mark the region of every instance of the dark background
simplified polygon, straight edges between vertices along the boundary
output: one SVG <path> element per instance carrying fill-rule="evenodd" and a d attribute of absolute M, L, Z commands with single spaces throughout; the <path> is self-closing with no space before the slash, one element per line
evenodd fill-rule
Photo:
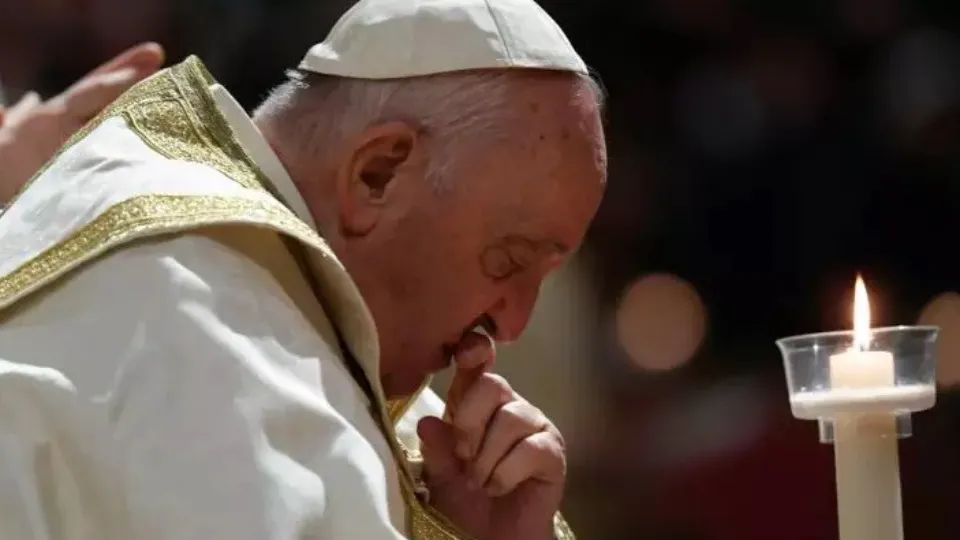
<path fill-rule="evenodd" d="M 694 356 L 673 370 L 653 370 L 626 354 L 601 324 L 588 363 L 591 398 L 574 392 L 567 401 L 590 400 L 591 415 L 571 445 L 571 484 L 565 510 L 583 539 L 799 540 L 836 538 L 831 447 L 818 445 L 815 424 L 794 420 L 789 414 L 776 338 L 797 333 L 848 328 L 853 277 L 861 271 L 870 286 L 875 325 L 914 323 L 931 298 L 959 287 L 955 234 L 960 224 L 960 132 L 960 2 L 875 0 L 686 0 L 608 1 L 542 1 L 609 90 L 608 128 L 611 166 L 608 194 L 584 250 L 594 265 L 586 283 L 599 311 L 582 313 L 584 320 L 604 320 L 615 311 L 626 287 L 637 278 L 657 271 L 684 279 L 696 289 L 707 317 L 706 337 Z M 9 102 L 30 87 L 50 96 L 126 46 L 148 39 L 164 44 L 172 62 L 196 53 L 247 108 L 253 107 L 314 42 L 320 41 L 348 3 L 342 0 L 0 0 L 0 76 Z M 957 400 L 943 387 L 937 408 L 914 417 L 914 437 L 901 444 L 906 531 L 910 540 L 958 538 Z M 956 360 L 945 348 L 939 361 L 945 375 Z M 945 333 L 960 312 L 947 309 Z"/>

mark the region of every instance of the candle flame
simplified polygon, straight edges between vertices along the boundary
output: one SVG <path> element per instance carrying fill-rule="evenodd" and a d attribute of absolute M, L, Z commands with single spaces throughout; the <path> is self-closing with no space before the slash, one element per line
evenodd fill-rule
<path fill-rule="evenodd" d="M 855 285 L 853 315 L 854 345 L 861 350 L 868 348 L 872 337 L 870 328 L 871 320 L 868 293 L 862 277 L 858 274 Z"/>

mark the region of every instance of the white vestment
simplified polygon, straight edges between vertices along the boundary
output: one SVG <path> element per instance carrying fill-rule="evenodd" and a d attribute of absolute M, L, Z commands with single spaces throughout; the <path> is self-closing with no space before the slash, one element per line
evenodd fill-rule
<path fill-rule="evenodd" d="M 378 383 L 376 331 L 352 280 L 316 233 L 310 215 L 285 171 L 245 113 L 194 59 L 142 82 L 69 143 L 0 217 L 0 540 L 257 539 L 345 539 L 456 538 L 453 532 L 432 532 L 443 519 L 425 505 L 417 506 L 397 438 L 416 450 L 415 421 L 426 414 L 442 415 L 443 402 L 429 391 L 420 394 L 397 424 L 398 434 L 382 422 L 387 409 Z M 363 389 L 353 365 L 373 386 Z"/>

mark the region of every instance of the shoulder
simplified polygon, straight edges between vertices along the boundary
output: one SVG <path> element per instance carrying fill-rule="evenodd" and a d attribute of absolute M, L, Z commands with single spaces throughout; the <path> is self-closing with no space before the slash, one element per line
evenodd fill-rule
<path fill-rule="evenodd" d="M 126 308 L 153 314 L 154 320 L 174 324 L 186 324 L 192 327 L 217 326 L 245 335 L 273 336 L 277 342 L 293 347 L 305 347 L 305 340 L 332 353 L 338 353 L 336 335 L 326 313 L 317 301 L 303 272 L 286 244 L 276 232 L 252 227 L 228 225 L 135 244 L 117 251 L 78 274 L 78 281 L 93 282 L 77 289 L 124 290 L 121 302 Z"/>
<path fill-rule="evenodd" d="M 183 302 L 213 307 L 218 302 L 241 302 L 245 299 L 283 296 L 283 287 L 279 281 L 292 279 L 295 275 L 282 272 L 284 255 L 282 243 L 275 234 L 250 227 L 223 226 L 149 239 L 126 245 L 98 259 L 67 280 L 83 284 L 78 289 L 113 291 L 115 300 L 109 309 L 135 305 L 140 298 L 151 298 L 151 303 L 138 306 L 143 311 L 166 310 Z M 264 259 L 274 262 L 268 267 L 258 264 Z"/>
<path fill-rule="evenodd" d="M 10 360 L 22 359 L 41 365 L 60 365 L 73 376 L 77 362 L 57 358 L 59 350 L 70 350 L 70 356 L 91 356 L 84 361 L 104 364 L 104 370 L 112 371 L 123 356 L 157 354 L 167 358 L 162 363 L 171 368 L 202 353 L 221 357 L 192 359 L 191 371 L 208 364 L 213 369 L 242 369 L 251 359 L 314 372 L 301 374 L 316 380 L 322 366 L 331 366 L 337 379 L 343 379 L 340 350 L 333 327 L 284 243 L 276 233 L 252 227 L 228 226 L 137 242 L 111 252 L 73 273 L 55 286 L 16 305 L 0 332 L 5 343 L 0 351 L 15 355 Z M 71 351 L 68 340 L 92 334 L 94 342 Z M 55 349 L 49 335 L 65 336 L 61 349 Z M 36 345 L 44 338 L 51 347 Z M 53 358 L 43 358 L 45 350 Z"/>

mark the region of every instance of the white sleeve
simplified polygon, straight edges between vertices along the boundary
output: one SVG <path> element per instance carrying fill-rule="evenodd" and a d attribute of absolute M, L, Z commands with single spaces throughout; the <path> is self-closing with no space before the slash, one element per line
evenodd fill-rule
<path fill-rule="evenodd" d="M 336 345 L 325 341 L 267 272 L 239 254 L 205 237 L 186 237 L 128 248 L 109 256 L 17 310 L 0 325 L 0 387 L 0 505 L 20 517 L 7 524 L 0 509 L 0 538 L 112 538 L 265 540 L 270 539 L 394 540 L 402 538 L 388 509 L 396 481 L 396 469 L 382 457 L 384 441 L 368 434 L 379 433 L 353 380 L 338 359 Z"/>

